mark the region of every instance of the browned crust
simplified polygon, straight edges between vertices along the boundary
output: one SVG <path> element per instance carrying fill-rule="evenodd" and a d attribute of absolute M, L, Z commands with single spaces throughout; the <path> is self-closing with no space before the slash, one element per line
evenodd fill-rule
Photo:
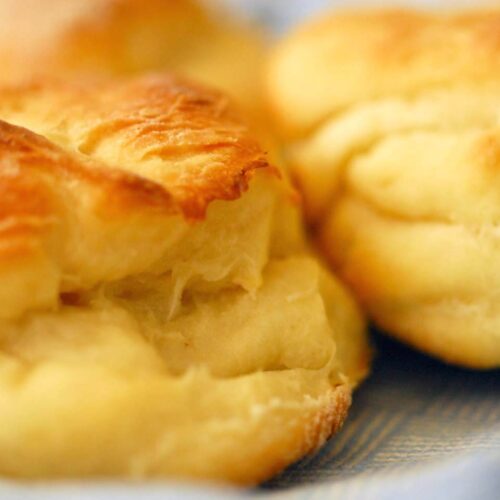
<path fill-rule="evenodd" d="M 423 64 L 433 65 L 434 76 L 430 73 L 421 73 L 416 75 L 415 84 L 426 83 L 433 84 L 448 83 L 453 77 L 476 79 L 483 78 L 490 79 L 495 77 L 493 68 L 498 67 L 500 60 L 500 10 L 496 9 L 435 14 L 407 9 L 389 9 L 385 10 L 362 11 L 331 16 L 305 31 L 305 36 L 320 37 L 338 37 L 340 42 L 344 37 L 345 49 L 349 40 L 355 39 L 363 43 L 354 45 L 354 50 L 359 49 L 359 55 L 366 64 L 376 64 L 381 77 L 384 73 L 388 76 L 405 68 L 417 69 Z M 418 75 L 422 77 L 427 82 L 419 81 Z M 366 36 L 363 41 L 362 33 Z"/>
<path fill-rule="evenodd" d="M 163 210 L 167 209 L 171 213 L 175 202 L 169 192 L 161 186 L 144 178 L 113 168 L 108 168 L 98 162 L 83 163 L 75 156 L 67 153 L 44 138 L 24 128 L 15 126 L 0 120 L 0 182 L 4 187 L 0 202 L 0 214 L 4 217 L 49 215 L 50 194 L 40 174 L 60 178 L 61 185 L 74 181 L 80 182 L 87 187 L 94 187 L 107 193 L 107 206 L 128 208 L 141 207 L 155 207 Z"/>
<path fill-rule="evenodd" d="M 235 482 L 243 485 L 250 484 L 258 484 L 278 474 L 291 464 L 322 447 L 326 441 L 340 430 L 346 419 L 352 401 L 350 389 L 345 384 L 333 388 L 327 396 L 324 405 L 316 411 L 305 412 L 303 418 L 290 434 L 284 438 L 287 442 L 275 442 L 262 452 L 262 457 L 255 457 L 256 463 L 267 463 L 262 470 L 247 477 L 235 478 Z"/>
<path fill-rule="evenodd" d="M 64 232 L 73 217 L 69 212 L 75 210 L 84 217 L 96 217 L 102 220 L 126 221 L 135 215 L 159 218 L 179 216 L 191 221 L 204 219 L 209 204 L 216 200 L 236 200 L 247 190 L 251 179 L 257 170 L 276 176 L 278 172 L 268 164 L 263 152 L 250 137 L 246 127 L 233 112 L 227 98 L 220 94 L 166 75 L 126 80 L 105 80 L 75 83 L 45 81 L 3 90 L 0 94 L 0 267 L 7 269 L 16 262 L 35 255 L 53 253 L 64 244 Z M 35 121 L 43 130 L 47 129 L 63 136 L 64 149 L 32 131 L 4 122 L 3 117 L 19 123 Z M 154 156 L 156 176 L 148 179 L 148 171 L 141 170 L 141 165 Z M 104 144 L 112 149 L 111 158 L 99 159 L 95 151 Z M 78 139 L 71 135 L 71 127 L 77 128 Z M 123 157 L 127 162 L 126 168 L 122 168 Z"/>
<path fill-rule="evenodd" d="M 223 476 L 219 477 L 221 468 L 217 467 L 218 472 L 214 475 L 210 467 L 199 477 L 212 481 L 229 481 L 233 484 L 243 486 L 257 485 L 277 475 L 298 460 L 320 449 L 326 441 L 338 432 L 345 422 L 351 403 L 351 389 L 346 385 L 340 385 L 334 387 L 315 401 L 304 402 L 303 407 L 289 420 L 283 421 L 283 417 L 277 409 L 269 408 L 263 420 L 259 425 L 266 425 L 268 429 L 260 427 L 253 429 L 255 425 L 248 421 L 248 427 L 255 435 L 256 442 L 262 440 L 262 446 L 255 447 L 250 454 L 247 449 L 244 463 L 231 461 L 231 456 L 219 457 L 224 461 Z M 273 432 L 274 438 L 265 442 L 260 435 L 269 431 L 269 427 Z"/>
<path fill-rule="evenodd" d="M 497 8 L 434 13 L 406 8 L 389 8 L 385 9 L 363 9 L 332 13 L 308 24 L 302 28 L 302 37 L 330 37 L 347 38 L 354 34 L 363 32 L 367 33 L 366 46 L 360 46 L 370 56 L 376 57 L 381 61 L 389 61 L 408 62 L 408 56 L 419 57 L 425 50 L 430 54 L 435 51 L 444 50 L 443 46 L 432 46 L 429 42 L 436 41 L 444 43 L 446 35 L 460 35 L 467 38 L 462 40 L 452 38 L 449 43 L 466 43 L 470 50 L 482 49 L 481 52 L 497 59 L 495 52 L 500 46 L 500 10 Z M 446 33 L 438 32 L 441 27 Z"/>
<path fill-rule="evenodd" d="M 12 165 L 16 165 L 17 185 L 33 183 L 33 171 L 62 183 L 77 181 L 99 191 L 107 209 L 128 210 L 151 207 L 170 213 L 178 213 L 190 219 L 203 218 L 208 205 L 215 200 L 235 200 L 247 190 L 250 179 L 256 170 L 262 169 L 275 173 L 257 144 L 249 136 L 246 127 L 232 111 L 227 98 L 217 93 L 164 75 L 147 77 L 126 81 L 102 81 L 82 84 L 57 82 L 42 82 L 15 88 L 4 89 L 0 97 L 0 117 L 10 116 L 14 109 L 24 108 L 22 112 L 16 114 L 16 121 L 30 120 L 30 106 L 41 109 L 49 128 L 53 123 L 68 121 L 83 131 L 79 144 L 69 145 L 86 156 L 66 151 L 30 131 L 4 123 L 0 124 L 0 177 L 3 182 L 12 181 Z M 95 150 L 105 141 L 116 141 L 118 154 L 121 148 L 137 158 L 138 170 L 142 161 L 154 157 L 170 168 L 169 176 L 160 174 L 153 181 L 135 173 L 133 166 L 123 170 L 119 163 L 108 165 L 93 158 Z M 14 206 L 3 199 L 2 216 L 14 215 Z M 183 160 L 198 157 L 200 162 L 193 164 Z M 38 187 L 32 186 L 33 191 L 42 189 L 43 182 L 39 182 Z M 33 207 L 32 214 L 39 215 L 41 209 Z M 12 184 L 10 191 L 14 197 L 15 188 Z M 26 204 L 22 210 L 30 210 Z"/>
<path fill-rule="evenodd" d="M 177 212 L 175 202 L 169 192 L 160 186 L 146 179 L 115 169 L 109 169 L 97 162 L 84 164 L 73 155 L 67 153 L 45 139 L 26 129 L 0 121 L 0 254 L 3 258 L 19 256 L 41 244 L 43 239 L 64 219 L 61 200 L 68 195 L 71 185 L 77 184 L 84 190 L 92 192 L 96 195 L 95 212 L 104 216 L 117 215 L 136 210 L 149 212 L 153 211 L 170 215 Z"/>
<path fill-rule="evenodd" d="M 434 13 L 409 9 L 408 8 L 350 10 L 333 12 L 307 23 L 280 44 L 271 60 L 268 79 L 269 101 L 280 127 L 292 137 L 308 133 L 325 119 L 357 103 L 395 95 L 413 96 L 426 89 L 458 86 L 481 85 L 497 81 L 500 68 L 500 9 L 496 8 Z"/>

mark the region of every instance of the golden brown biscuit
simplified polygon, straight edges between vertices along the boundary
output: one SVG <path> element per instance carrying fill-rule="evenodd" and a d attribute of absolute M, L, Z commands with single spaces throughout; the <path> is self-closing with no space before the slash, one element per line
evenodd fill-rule
<path fill-rule="evenodd" d="M 110 80 L 81 83 L 44 82 L 0 91 L 0 474 L 16 478 L 123 477 L 185 477 L 248 484 L 263 480 L 320 445 L 341 426 L 349 407 L 352 388 L 368 371 L 369 355 L 362 318 L 348 293 L 307 253 L 293 196 L 221 95 L 163 75 L 130 80 Z"/>
<path fill-rule="evenodd" d="M 305 195 L 308 214 L 326 254 L 366 307 L 378 325 L 399 338 L 446 361 L 474 368 L 500 367 L 500 309 L 496 306 L 500 288 L 500 241 L 497 226 L 500 207 L 500 10 L 489 10 L 452 14 L 432 14 L 403 10 L 347 12 L 329 15 L 298 30 L 278 47 L 269 66 L 268 83 L 270 105 L 284 135 L 294 174 Z"/>

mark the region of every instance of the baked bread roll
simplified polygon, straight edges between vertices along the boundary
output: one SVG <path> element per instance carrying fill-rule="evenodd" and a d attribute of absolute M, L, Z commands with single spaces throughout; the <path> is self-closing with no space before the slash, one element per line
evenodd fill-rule
<path fill-rule="evenodd" d="M 131 80 L 99 80 L 83 83 L 41 82 L 0 91 L 0 475 L 17 478 L 158 477 L 196 478 L 245 484 L 258 483 L 323 443 L 342 423 L 348 410 L 353 386 L 368 372 L 369 356 L 363 321 L 354 302 L 335 279 L 307 252 L 301 231 L 295 197 L 260 150 L 222 95 L 166 76 L 149 76 Z"/>
<path fill-rule="evenodd" d="M 240 21 L 231 18 L 213 1 L 202 6 L 200 0 L 46 0 L 0 0 L 0 58 L 2 62 L 0 82 L 16 82 L 42 75 L 124 75 L 169 69 L 204 83 L 219 87 L 227 92 L 249 111 L 255 109 L 256 101 L 260 101 L 259 76 L 264 47 L 261 35 Z"/>
<path fill-rule="evenodd" d="M 404 10 L 346 12 L 325 16 L 299 29 L 277 48 L 270 64 L 267 83 L 271 108 L 285 139 L 294 174 L 304 194 L 309 217 L 324 251 L 380 327 L 402 340 L 445 361 L 472 368 L 500 367 L 500 235 L 497 228 L 500 204 L 500 10 L 434 14 Z"/>

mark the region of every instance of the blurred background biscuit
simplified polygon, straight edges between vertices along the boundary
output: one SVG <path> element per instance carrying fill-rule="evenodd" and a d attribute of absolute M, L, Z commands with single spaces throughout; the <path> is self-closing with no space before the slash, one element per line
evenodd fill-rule
<path fill-rule="evenodd" d="M 262 37 L 255 29 L 228 15 L 221 7 L 220 2 L 212 3 L 212 10 L 196 0 L 71 0 L 50 0 L 42 2 L 35 0 L 0 0 L 0 53 L 4 64 L 0 81 L 9 82 L 30 79 L 39 75 L 65 76 L 129 74 L 169 69 L 207 84 L 219 87 L 247 104 L 252 104 L 256 91 L 256 70 L 260 67 L 264 50 Z"/>
<path fill-rule="evenodd" d="M 269 65 L 267 84 L 270 108 L 286 143 L 287 153 L 296 180 L 304 194 L 309 219 L 325 254 L 354 291 L 377 324 L 392 335 L 446 361 L 473 368 L 492 368 L 500 366 L 500 310 L 498 306 L 500 267 L 500 241 L 498 227 L 500 212 L 500 12 L 496 9 L 433 13 L 400 9 L 346 11 L 324 16 L 301 27 L 278 46 Z"/>

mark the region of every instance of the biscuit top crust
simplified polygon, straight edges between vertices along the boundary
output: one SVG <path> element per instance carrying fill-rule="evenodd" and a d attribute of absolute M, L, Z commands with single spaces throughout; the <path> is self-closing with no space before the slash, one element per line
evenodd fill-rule
<path fill-rule="evenodd" d="M 251 177 L 259 169 L 259 187 L 270 196 L 278 197 L 277 171 L 270 167 L 257 143 L 250 138 L 246 127 L 232 111 L 227 98 L 218 93 L 162 75 L 125 80 L 99 80 L 76 83 L 45 81 L 20 87 L 4 88 L 0 93 L 0 285 L 0 317 L 14 317 L 29 309 L 54 307 L 59 293 L 91 288 L 97 284 L 143 273 L 164 272 L 168 263 L 160 264 L 193 222 L 204 220 L 210 204 L 217 200 L 237 200 L 248 188 Z"/>
<path fill-rule="evenodd" d="M 106 207 L 114 209 L 110 201 L 126 197 L 148 206 L 161 200 L 165 211 L 181 213 L 187 218 L 202 218 L 209 203 L 217 199 L 229 200 L 238 198 L 247 189 L 249 178 L 256 169 L 272 170 L 258 144 L 250 138 L 246 127 L 232 111 L 227 98 L 218 93 L 162 75 L 125 80 L 102 80 L 78 84 L 58 81 L 46 81 L 19 87 L 3 89 L 0 98 L 0 119 L 7 121 L 0 126 L 0 177 L 4 179 L 16 164 L 20 175 L 34 169 L 41 174 L 60 179 L 70 176 L 99 189 L 107 199 Z M 130 202 L 121 207 L 130 211 Z"/>
<path fill-rule="evenodd" d="M 278 122 L 286 134 L 293 137 L 303 135 L 326 119 L 355 104 L 394 95 L 411 97 L 424 90 L 455 86 L 470 86 L 485 85 L 497 80 L 500 73 L 500 10 L 465 11 L 461 13 L 427 13 L 409 10 L 380 10 L 349 11 L 328 15 L 306 24 L 281 43 L 276 50 L 269 66 L 268 83 L 269 100 Z"/>

